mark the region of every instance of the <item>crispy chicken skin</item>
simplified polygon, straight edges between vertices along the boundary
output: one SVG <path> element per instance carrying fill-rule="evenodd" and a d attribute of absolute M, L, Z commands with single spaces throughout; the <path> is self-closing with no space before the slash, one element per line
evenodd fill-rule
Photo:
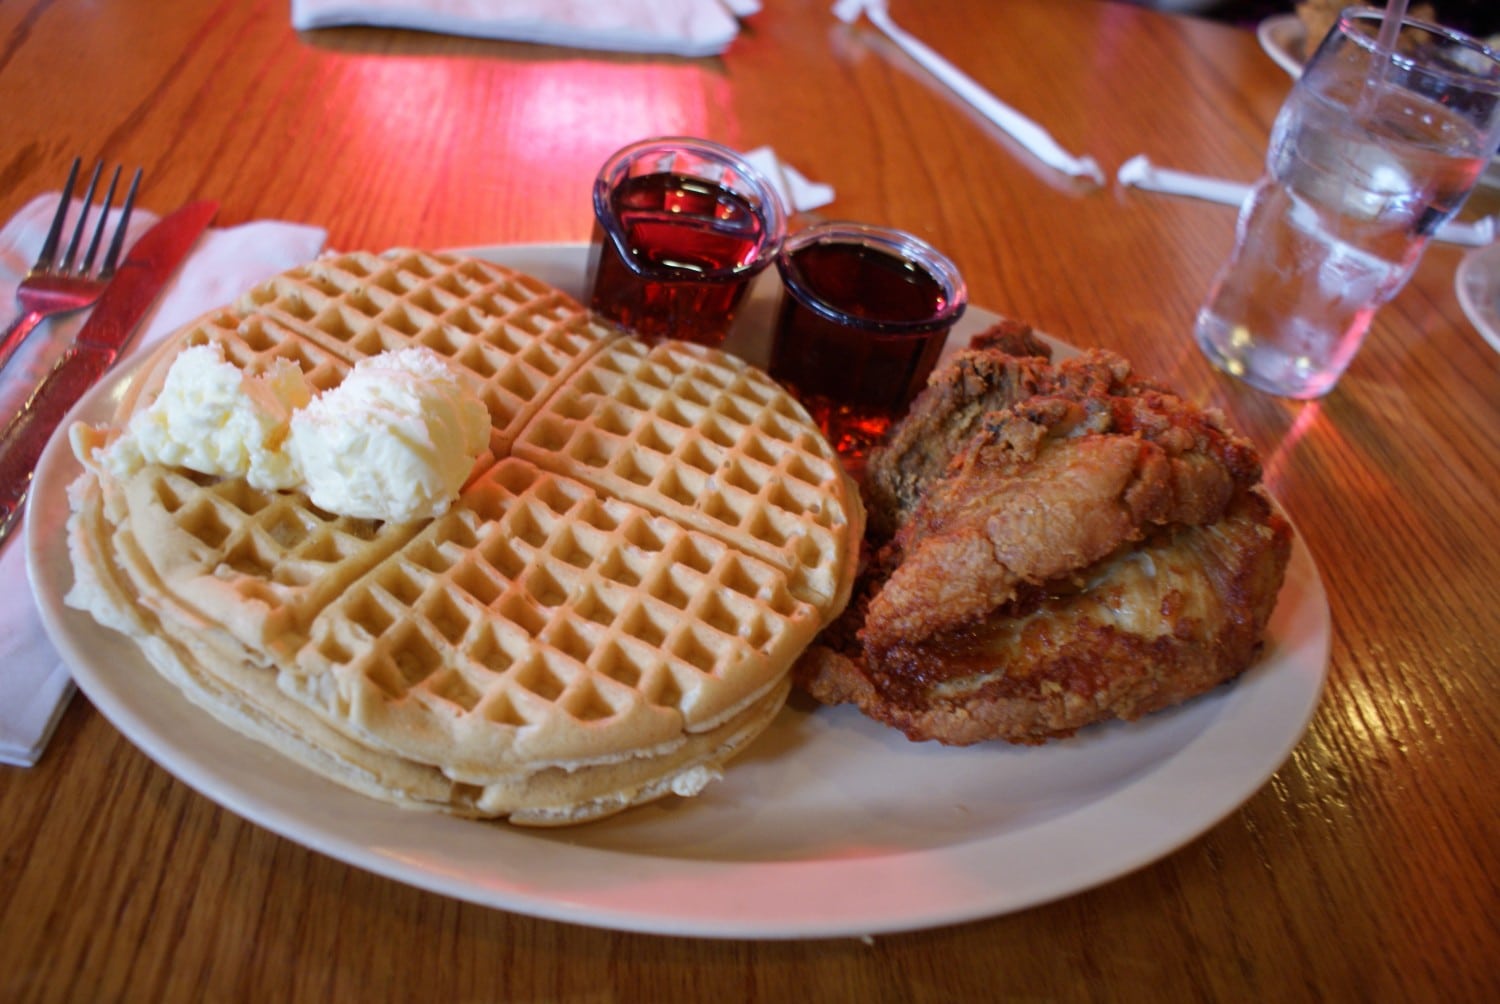
<path fill-rule="evenodd" d="M 1141 540 L 1151 528 L 1173 524 L 1196 525 L 1218 521 L 1235 492 L 1255 485 L 1260 471 L 1253 450 L 1177 399 L 1153 390 L 1136 396 L 1036 397 L 991 416 L 939 478 L 933 481 L 895 537 L 900 563 L 872 604 L 863 629 L 867 652 L 880 661 L 887 649 L 982 618 L 1011 599 L 1022 584 L 1038 585 L 1098 561 L 1126 545 Z"/>
<path fill-rule="evenodd" d="M 1051 365 L 1051 347 L 1028 326 L 1015 321 L 1003 321 L 974 337 L 968 350 L 934 373 L 901 422 L 893 430 L 888 441 L 870 455 L 863 486 L 873 534 L 880 538 L 889 538 L 910 513 L 929 482 L 942 475 L 964 442 L 978 432 L 987 416 L 1037 396 L 1063 393 L 1082 398 L 1146 387 L 1145 383 L 1129 383 L 1130 365 L 1115 353 L 1097 351 Z"/>
<path fill-rule="evenodd" d="M 1291 544 L 1290 529 L 1258 492 L 1238 497 L 1225 519 L 1208 526 L 1169 528 L 1089 569 L 1082 582 L 1027 589 L 1004 610 L 971 628 L 931 636 L 920 643 L 901 647 L 880 670 L 871 670 L 857 644 L 847 644 L 856 627 L 836 623 L 796 666 L 798 683 L 823 704 L 853 703 L 872 718 L 902 730 L 909 738 L 962 746 L 993 739 L 1032 745 L 1074 734 L 1081 727 L 1112 718 L 1131 720 L 1192 698 L 1236 677 L 1256 659 L 1282 580 Z"/>
<path fill-rule="evenodd" d="M 797 673 L 805 689 L 828 704 L 850 701 L 915 738 L 962 744 L 994 738 L 1033 744 L 1109 717 L 1131 718 L 1192 697 L 1240 673 L 1256 658 L 1290 551 L 1290 529 L 1259 491 L 1260 464 L 1252 446 L 1229 431 L 1217 414 L 1196 408 L 1150 382 L 1132 379 L 1128 364 L 1111 353 L 1093 353 L 1053 366 L 1022 329 L 1008 326 L 985 335 L 934 379 L 885 448 L 874 455 L 866 472 L 870 559 L 854 602 L 803 659 Z"/>

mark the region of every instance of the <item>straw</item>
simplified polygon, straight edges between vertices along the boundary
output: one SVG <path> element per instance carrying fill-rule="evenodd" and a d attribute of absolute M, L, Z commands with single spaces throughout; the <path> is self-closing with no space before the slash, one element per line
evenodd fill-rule
<path fill-rule="evenodd" d="M 1408 0 L 1388 0 L 1382 21 L 1382 25 L 1377 37 L 1375 54 L 1377 61 L 1377 67 L 1383 74 L 1383 69 L 1388 63 L 1395 50 L 1395 44 L 1408 4 Z"/>
<path fill-rule="evenodd" d="M 1062 148 L 1043 127 L 1001 101 L 928 46 L 896 25 L 889 17 L 884 0 L 838 0 L 832 11 L 841 21 L 853 24 L 862 14 L 905 52 L 993 123 L 1019 142 L 1031 153 L 1046 164 L 1071 176 L 1088 178 L 1101 186 L 1106 179 L 1096 161 L 1088 157 L 1075 157 Z"/>
<path fill-rule="evenodd" d="M 1408 4 L 1408 0 L 1387 0 L 1380 29 L 1377 35 L 1370 70 L 1356 110 L 1357 119 L 1364 120 L 1373 112 L 1378 90 L 1384 83 L 1385 77 L 1395 52 L 1396 42 Z"/>
<path fill-rule="evenodd" d="M 1193 198 L 1228 206 L 1241 206 L 1252 190 L 1252 185 L 1158 166 L 1143 155 L 1138 155 L 1126 161 L 1117 172 L 1117 180 L 1121 185 L 1147 191 Z M 1472 222 L 1447 221 L 1438 228 L 1432 238 L 1441 242 L 1471 247 L 1488 245 L 1497 238 L 1497 217 L 1489 216 Z"/>

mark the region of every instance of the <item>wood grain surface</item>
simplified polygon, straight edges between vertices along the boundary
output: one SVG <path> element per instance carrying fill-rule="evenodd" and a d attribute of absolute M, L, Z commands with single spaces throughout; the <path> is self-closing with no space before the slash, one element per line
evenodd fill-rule
<path fill-rule="evenodd" d="M 713 941 L 618 933 L 531 919 L 419 891 L 338 863 L 222 811 L 137 752 L 82 696 L 72 702 L 41 764 L 0 771 L 0 1001 L 356 1000 L 431 1001 L 1205 1001 L 1475 1001 L 1500 998 L 1500 812 L 1500 599 L 1500 359 L 1462 315 L 1452 283 L 1464 249 L 1434 244 L 1409 287 L 1378 315 L 1367 344 L 1333 395 L 1301 405 L 1260 395 L 1213 371 L 1191 342 L 1191 319 L 1233 237 L 1234 210 L 1190 200 L 1072 182 L 1037 164 L 866 25 L 837 23 L 828 0 L 769 0 L 722 59 L 649 58 L 370 29 L 292 32 L 286 0 L 17 0 L 0 5 L 0 219 L 60 182 L 73 154 L 144 166 L 143 204 L 162 212 L 195 197 L 221 200 L 221 226 L 270 217 L 321 225 L 338 249 L 587 240 L 589 182 L 609 152 L 646 134 L 695 133 L 744 149 L 767 144 L 839 194 L 826 214 L 906 228 L 955 258 L 978 305 L 1027 320 L 1077 345 L 1113 347 L 1190 397 L 1217 406 L 1264 451 L 1268 482 L 1296 523 L 1328 587 L 1334 635 L 1327 691 L 1306 737 L 1279 773 L 1238 811 L 1175 854 L 1102 887 L 1008 916 L 864 941 Z M 1290 82 L 1245 29 L 1090 0 L 892 0 L 895 20 L 1110 173 L 1138 152 L 1163 165 L 1250 181 L 1257 176 L 1270 125 Z M 1471 209 L 1497 208 L 1489 191 Z"/>

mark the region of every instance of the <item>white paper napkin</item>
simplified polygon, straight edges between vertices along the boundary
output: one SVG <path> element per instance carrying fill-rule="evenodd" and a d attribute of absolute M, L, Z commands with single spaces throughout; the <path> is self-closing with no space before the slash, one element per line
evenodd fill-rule
<path fill-rule="evenodd" d="M 1045 164 L 1074 177 L 1087 178 L 1102 186 L 1106 179 L 1097 163 L 1092 157 L 1073 155 L 1060 146 L 1046 129 L 1014 108 L 1004 103 L 927 45 L 898 26 L 889 17 L 885 0 L 838 0 L 833 9 L 835 16 L 850 24 L 863 15 L 910 56 L 998 127 L 1010 135 Z"/>
<path fill-rule="evenodd" d="M 759 170 L 777 190 L 786 209 L 791 213 L 807 212 L 824 206 L 833 201 L 836 192 L 830 185 L 812 181 L 787 162 L 781 159 L 770 146 L 761 146 L 744 154 L 744 158 Z"/>
<path fill-rule="evenodd" d="M 760 0 L 291 0 L 292 27 L 301 30 L 350 25 L 368 25 L 581 48 L 701 57 L 722 53 L 739 33 L 738 17 L 757 12 Z"/>
<path fill-rule="evenodd" d="M 73 689 L 69 675 L 42 628 L 25 574 L 24 524 L 13 531 L 0 553 L 0 638 L 0 762 L 28 767 L 36 762 Z M 228 301 L 256 283 L 317 256 L 327 237 L 321 228 L 278 222 L 256 222 L 230 228 L 207 230 L 145 320 L 129 351 L 138 353 L 199 314 Z M 0 416 L 12 415 L 36 383 L 63 351 L 87 316 L 82 313 L 40 324 L 0 373 Z M 58 201 L 57 192 L 34 199 L 0 230 L 0 313 L 13 309 L 15 288 L 39 251 Z M 128 238 L 131 243 L 155 221 L 155 215 L 139 209 L 132 215 Z"/>
<path fill-rule="evenodd" d="M 1156 166 L 1145 155 L 1138 155 L 1125 162 L 1116 174 L 1121 185 L 1168 194 L 1180 195 L 1231 206 L 1241 206 L 1251 190 L 1252 185 Z M 1490 244 L 1496 237 L 1496 222 L 1493 216 L 1472 222 L 1448 221 L 1434 235 L 1435 240 L 1472 247 Z"/>

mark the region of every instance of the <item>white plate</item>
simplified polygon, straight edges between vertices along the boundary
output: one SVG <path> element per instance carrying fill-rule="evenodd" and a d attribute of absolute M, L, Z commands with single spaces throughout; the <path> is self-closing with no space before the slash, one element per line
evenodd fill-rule
<path fill-rule="evenodd" d="M 1262 48 L 1273 61 L 1292 77 L 1299 77 L 1307 57 L 1305 50 L 1306 31 L 1298 15 L 1294 13 L 1271 15 L 1257 25 L 1257 37 Z"/>
<path fill-rule="evenodd" d="M 599 927 L 690 936 L 778 938 L 856 936 L 935 926 L 1006 913 L 1093 887 L 1163 857 L 1215 825 L 1259 789 L 1300 740 L 1322 690 L 1330 642 L 1329 614 L 1322 583 L 1306 549 L 1297 543 L 1262 661 L 1234 683 L 1183 706 L 1132 724 L 1112 723 L 1039 749 L 996 745 L 956 749 L 913 743 L 848 708 L 824 709 L 794 700 L 759 741 L 700 797 L 645 806 L 600 823 L 559 831 L 534 831 L 398 809 L 344 790 L 225 728 L 190 704 L 119 637 L 61 602 L 72 581 L 64 537 L 65 488 L 79 470 L 59 435 L 39 466 L 27 520 L 29 569 L 45 624 L 88 698 L 130 740 L 171 773 L 229 810 L 318 852 L 410 885 L 496 908 Z M 551 245 L 490 249 L 483 253 L 576 291 L 582 279 L 583 247 Z M 98 387 L 80 406 L 79 417 L 102 421 L 127 372 Z M 964 338 L 995 316 L 971 309 L 958 336 Z"/>
<path fill-rule="evenodd" d="M 1461 306 L 1482 337 L 1496 350 L 1500 352 L 1500 243 L 1493 243 L 1466 253 L 1456 272 L 1456 290 Z"/>

